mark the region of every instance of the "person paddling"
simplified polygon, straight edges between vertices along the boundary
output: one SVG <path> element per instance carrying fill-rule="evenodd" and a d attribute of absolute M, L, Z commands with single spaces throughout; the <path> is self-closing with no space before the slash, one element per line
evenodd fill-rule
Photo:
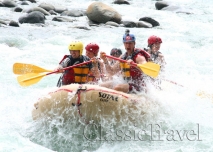
<path fill-rule="evenodd" d="M 119 58 L 121 57 L 122 53 L 121 49 L 117 48 L 112 48 L 111 52 L 110 50 L 110 55 L 114 57 Z M 116 73 L 118 74 L 111 75 L 110 73 L 106 72 L 106 80 L 108 80 L 108 81 L 113 79 L 113 75 L 114 76 L 120 77 L 121 73 L 121 72 Z M 112 66 L 118 61 L 110 58 L 108 58 L 108 59 L 110 66 Z"/>
<path fill-rule="evenodd" d="M 63 73 L 59 80 L 57 84 L 57 87 L 59 87 L 63 85 L 67 85 L 72 83 L 76 83 L 83 84 L 88 82 L 88 75 L 92 69 L 95 69 L 92 67 L 92 63 L 86 64 L 82 66 L 74 67 L 76 68 L 71 68 L 66 70 L 62 70 L 63 68 L 75 65 L 88 61 L 90 61 L 90 58 L 84 55 L 82 55 L 83 51 L 83 43 L 79 41 L 73 41 L 69 44 L 68 48 L 70 53 L 70 55 L 65 55 L 61 61 L 60 60 L 59 66 L 54 70 L 59 70 L 60 73 Z"/>
<path fill-rule="evenodd" d="M 85 48 L 86 50 L 86 56 L 90 58 L 92 60 L 96 62 L 93 62 L 94 71 L 89 75 L 89 80 L 96 83 L 97 83 L 101 78 L 103 82 L 105 74 L 105 69 L 102 59 L 101 59 L 97 57 L 98 55 L 99 49 L 99 45 L 95 43 L 90 43 L 88 44 L 87 44 Z M 94 74 L 95 72 L 95 76 Z"/>
<path fill-rule="evenodd" d="M 122 53 L 121 49 L 117 48 L 113 48 L 110 53 L 110 55 L 118 58 L 122 55 Z M 111 59 L 107 59 L 109 60 L 109 64 L 112 65 L 117 61 L 112 59 Z"/>
<path fill-rule="evenodd" d="M 165 74 L 164 76 L 165 70 L 165 66 L 166 64 L 165 59 L 163 54 L 159 51 L 161 46 L 162 40 L 160 37 L 153 35 L 149 37 L 147 41 L 148 43 L 148 49 L 144 49 L 150 54 L 150 58 L 149 61 L 153 62 L 160 65 L 160 73 L 158 77 L 154 79 L 152 78 L 150 79 L 151 81 L 157 89 L 161 89 L 161 82 L 163 78 L 164 80 Z"/>
<path fill-rule="evenodd" d="M 164 71 L 166 62 L 165 61 L 164 55 L 159 51 L 161 46 L 162 40 L 160 37 L 153 35 L 149 37 L 148 40 L 148 49 L 144 49 L 150 54 L 150 61 L 154 62 L 155 63 L 160 65 L 161 67 L 161 71 Z"/>
<path fill-rule="evenodd" d="M 120 71 L 122 71 L 124 80 L 125 80 L 125 83 L 119 84 L 115 86 L 113 86 L 113 83 L 102 83 L 101 86 L 104 86 L 109 88 L 113 88 L 114 90 L 130 93 L 137 91 L 143 91 L 145 85 L 143 79 L 143 73 L 138 67 L 134 66 L 132 66 L 131 62 L 138 64 L 143 64 L 147 63 L 148 59 L 150 56 L 147 52 L 141 49 L 135 47 L 136 42 L 135 41 L 136 39 L 134 35 L 129 33 L 129 30 L 126 30 L 126 32 L 123 36 L 123 42 L 126 52 L 121 57 L 121 59 L 128 61 L 124 63 L 122 62 L 117 62 L 112 66 L 110 66 L 108 61 L 105 55 L 106 53 L 101 51 L 100 56 L 103 60 L 105 64 L 107 71 L 111 73 L 112 74 L 114 74 Z"/>

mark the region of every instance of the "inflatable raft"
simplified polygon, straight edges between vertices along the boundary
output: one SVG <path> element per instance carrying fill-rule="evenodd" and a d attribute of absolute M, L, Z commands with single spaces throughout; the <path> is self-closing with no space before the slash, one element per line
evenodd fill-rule
<path fill-rule="evenodd" d="M 40 119 L 41 118 L 50 119 L 58 117 L 58 118 L 63 119 L 62 121 L 69 119 L 83 118 L 87 121 L 93 120 L 95 121 L 99 121 L 103 118 L 112 118 L 117 120 L 115 121 L 120 121 L 120 119 L 127 119 L 134 122 L 133 113 L 139 115 L 143 113 L 142 111 L 136 112 L 139 107 L 138 104 L 142 102 L 142 100 L 146 100 L 146 97 L 140 98 L 136 95 L 127 94 L 95 85 L 85 84 L 81 85 L 77 84 L 72 84 L 70 85 L 63 86 L 54 91 L 49 93 L 48 95 L 41 98 L 34 104 L 34 108 L 32 112 L 32 116 L 34 120 Z"/>

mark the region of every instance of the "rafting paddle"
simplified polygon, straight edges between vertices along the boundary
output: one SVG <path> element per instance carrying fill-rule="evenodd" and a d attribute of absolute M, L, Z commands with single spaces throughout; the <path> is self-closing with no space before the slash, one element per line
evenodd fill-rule
<path fill-rule="evenodd" d="M 212 100 L 213 102 L 213 94 L 210 94 L 203 91 L 197 91 L 196 95 L 202 98 L 208 98 Z M 164 79 L 163 80 L 175 85 L 182 87 L 184 87 L 184 86 L 176 82 L 170 80 Z"/>
<path fill-rule="evenodd" d="M 178 86 L 185 87 L 183 85 L 179 84 L 176 82 L 170 80 L 164 79 L 163 80 L 173 84 Z"/>
<path fill-rule="evenodd" d="M 21 75 L 17 77 L 18 83 L 22 86 L 29 86 L 34 84 L 40 81 L 43 77 L 54 73 L 58 73 L 60 71 L 58 70 L 56 71 L 55 71 L 47 73 L 29 73 Z M 78 64 L 71 66 L 61 69 L 61 70 L 65 70 L 73 68 L 87 64 L 93 62 L 92 60 L 90 61 L 89 61 Z"/>
<path fill-rule="evenodd" d="M 148 62 L 144 64 L 142 64 L 130 63 L 134 66 L 136 66 L 140 68 L 145 74 L 155 78 L 156 77 L 158 76 L 160 70 L 160 66 L 159 65 L 152 62 Z M 123 62 L 127 62 L 127 61 L 122 59 L 107 55 L 104 55 L 109 58 L 110 58 Z"/>
<path fill-rule="evenodd" d="M 16 74 L 22 75 L 20 74 L 35 73 L 50 72 L 52 72 L 52 70 L 47 70 L 40 67 L 32 64 L 20 63 L 14 63 L 13 68 L 13 73 Z"/>

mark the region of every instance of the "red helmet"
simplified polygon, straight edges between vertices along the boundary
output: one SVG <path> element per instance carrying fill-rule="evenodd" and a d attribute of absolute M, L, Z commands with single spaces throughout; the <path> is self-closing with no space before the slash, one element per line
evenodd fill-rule
<path fill-rule="evenodd" d="M 153 35 L 149 37 L 148 40 L 148 46 L 150 46 L 154 44 L 155 43 L 162 43 L 162 42 L 161 38 Z"/>
<path fill-rule="evenodd" d="M 90 52 L 94 52 L 92 53 L 97 54 L 99 51 L 99 46 L 95 43 L 90 43 L 86 45 L 85 49 Z"/>

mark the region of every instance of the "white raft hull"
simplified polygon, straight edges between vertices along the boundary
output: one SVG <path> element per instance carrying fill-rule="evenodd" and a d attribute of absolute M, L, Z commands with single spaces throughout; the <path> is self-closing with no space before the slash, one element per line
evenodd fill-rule
<path fill-rule="evenodd" d="M 42 118 L 46 118 L 51 119 L 49 118 L 59 117 L 64 120 L 70 119 L 83 118 L 88 121 L 92 120 L 99 121 L 103 118 L 112 118 L 117 120 L 115 121 L 120 121 L 120 119 L 127 119 L 131 121 L 134 119 L 132 114 L 135 113 L 138 108 L 139 110 L 138 103 L 142 100 L 147 100 L 144 98 L 138 98 L 138 96 L 124 93 L 102 87 L 95 85 L 83 84 L 85 85 L 74 84 L 63 86 L 54 91 L 50 93 L 46 96 L 39 99 L 37 103 L 34 104 L 34 108 L 32 112 L 32 116 L 34 120 Z M 140 109 L 137 113 L 138 116 L 143 113 Z"/>

